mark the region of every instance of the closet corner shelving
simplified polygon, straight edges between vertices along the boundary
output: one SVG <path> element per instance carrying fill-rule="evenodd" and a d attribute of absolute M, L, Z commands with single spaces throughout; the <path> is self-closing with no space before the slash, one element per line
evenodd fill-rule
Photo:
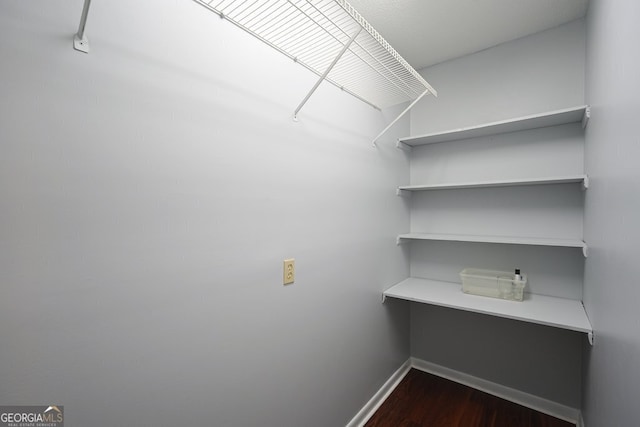
<path fill-rule="evenodd" d="M 497 187 L 519 186 L 538 185 L 559 184 L 580 183 L 583 189 L 588 189 L 588 176 L 583 174 L 578 175 L 559 176 L 547 177 L 537 177 L 521 179 L 482 181 L 423 185 L 415 185 L 399 186 L 398 189 L 402 191 L 408 191 L 412 192 L 417 191 L 445 190 L 452 189 L 482 188 Z"/>
<path fill-rule="evenodd" d="M 537 246 L 576 248 L 582 249 L 584 257 L 588 257 L 588 247 L 584 241 L 576 239 L 561 239 L 532 237 L 514 236 L 495 236 L 481 235 L 459 234 L 419 233 L 406 233 L 398 235 L 397 243 L 400 244 L 404 240 L 422 240 L 445 241 L 451 241 L 475 243 L 484 243 L 507 244 Z"/>
<path fill-rule="evenodd" d="M 577 300 L 533 294 L 525 294 L 525 298 L 522 302 L 505 300 L 467 294 L 462 292 L 460 283 L 448 282 L 418 278 L 408 278 L 384 291 L 383 300 L 388 297 L 479 313 L 585 333 L 589 336 L 591 342 L 593 338 L 593 331 L 581 301 Z"/>
<path fill-rule="evenodd" d="M 400 138 L 399 143 L 404 144 L 410 147 L 479 137 L 507 133 L 580 122 L 585 127 L 590 116 L 590 108 L 586 105 L 579 106 L 563 109 L 511 119 L 493 122 L 479 125 L 432 133 L 411 137 Z"/>
<path fill-rule="evenodd" d="M 466 294 L 461 291 L 461 284 L 423 278 L 410 277 L 384 291 L 383 300 L 388 297 L 474 312 L 586 333 L 593 345 L 593 331 L 581 300 L 528 293 L 522 303 Z M 585 105 L 479 125 L 399 139 L 397 147 L 403 149 L 419 146 L 495 135 L 574 123 L 581 123 L 585 127 L 590 116 L 589 106 Z M 415 192 L 541 185 L 579 184 L 584 191 L 589 188 L 589 178 L 585 173 L 561 176 L 538 176 L 514 179 L 417 184 L 398 186 L 397 195 L 411 194 Z M 427 240 L 520 245 L 575 248 L 581 249 L 585 259 L 589 253 L 587 245 L 582 239 L 566 239 L 513 236 L 485 236 L 465 234 L 446 234 L 410 232 L 398 235 L 397 242 Z"/>

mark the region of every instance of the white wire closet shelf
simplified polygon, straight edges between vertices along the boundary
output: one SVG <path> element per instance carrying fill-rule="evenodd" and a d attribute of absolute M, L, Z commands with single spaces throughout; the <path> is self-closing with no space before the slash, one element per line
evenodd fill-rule
<path fill-rule="evenodd" d="M 346 0 L 193 0 L 199 4 L 254 36 L 319 76 L 317 82 L 294 111 L 294 119 L 323 80 L 327 81 L 379 110 L 394 105 L 411 102 L 406 108 L 373 139 L 374 143 L 424 96 L 430 93 L 437 97 L 436 92 Z M 84 33 L 91 0 L 84 0 L 80 24 L 74 39 L 74 49 L 85 53 L 89 53 L 89 42 Z"/>
<path fill-rule="evenodd" d="M 382 37 L 350 4 L 342 0 L 193 0 L 249 33 L 308 69 L 321 78 L 295 111 L 294 118 L 323 79 L 378 109 L 406 102 L 411 102 L 408 108 L 381 133 L 376 139 L 385 132 L 424 95 L 431 93 L 437 96 L 436 92 Z"/>
<path fill-rule="evenodd" d="M 325 72 L 342 49 L 356 36 L 343 55 L 326 76 L 326 80 L 379 109 L 415 99 L 427 91 L 436 92 L 345 0 L 194 0 L 238 26 L 320 76 Z"/>

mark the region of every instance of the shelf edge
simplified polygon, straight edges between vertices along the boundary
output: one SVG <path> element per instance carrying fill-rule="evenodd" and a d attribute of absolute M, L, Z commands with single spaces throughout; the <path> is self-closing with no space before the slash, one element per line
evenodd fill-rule
<path fill-rule="evenodd" d="M 422 135 L 399 138 L 399 141 L 410 146 L 418 146 L 451 141 L 518 131 L 522 131 L 551 126 L 582 122 L 585 116 L 585 112 L 589 109 L 588 105 L 577 106 L 530 115 L 471 126 L 424 134 Z M 547 124 L 528 126 L 526 122 L 532 122 L 539 121 L 545 118 L 562 117 L 564 114 L 567 118 Z M 500 127 L 508 127 L 513 124 L 515 128 L 507 130 L 500 130 Z M 522 122 L 523 126 L 515 126 L 515 125 Z M 492 128 L 498 129 L 492 132 Z M 478 135 L 471 135 L 478 132 Z M 418 142 L 421 140 L 426 140 L 423 142 Z"/>
<path fill-rule="evenodd" d="M 413 185 L 399 186 L 398 189 L 405 191 L 422 191 L 443 190 L 454 189 L 477 188 L 509 187 L 512 186 L 526 186 L 582 183 L 585 189 L 588 188 L 588 177 L 584 174 L 579 175 L 574 175 L 551 177 L 524 179 L 503 180 L 483 181 L 456 183 Z"/>
<path fill-rule="evenodd" d="M 566 300 L 580 305 L 583 318 L 582 321 L 587 326 L 575 324 L 560 323 L 551 319 L 547 321 L 530 317 L 518 316 L 510 313 L 494 311 L 481 308 L 474 308 L 458 304 L 432 300 L 427 300 L 417 297 L 413 297 L 402 294 L 392 292 L 393 289 L 410 281 L 422 280 L 426 283 L 431 282 L 449 286 L 457 285 L 462 286 L 458 283 L 437 281 L 428 279 L 408 278 L 392 286 L 383 292 L 383 298 L 395 298 L 423 304 L 435 305 L 458 310 L 472 312 L 497 317 L 537 324 L 587 334 L 590 342 L 593 346 L 593 328 L 589 320 L 581 300 L 577 300 L 533 294 L 534 295 L 552 300 Z M 483 299 L 487 297 L 464 294 L 464 295 Z M 528 302 L 519 302 L 505 301 L 509 303 L 520 304 L 525 304 Z"/>
<path fill-rule="evenodd" d="M 422 240 L 445 241 L 451 241 L 475 243 L 510 244 L 537 246 L 564 247 L 585 249 L 587 246 L 583 240 L 573 239 L 530 238 L 524 237 L 490 236 L 464 235 L 429 233 L 404 233 L 397 236 L 398 240 Z"/>

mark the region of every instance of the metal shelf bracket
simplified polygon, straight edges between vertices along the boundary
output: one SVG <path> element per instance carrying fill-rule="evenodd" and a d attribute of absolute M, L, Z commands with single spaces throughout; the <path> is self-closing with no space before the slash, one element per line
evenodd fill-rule
<path fill-rule="evenodd" d="M 74 37 L 73 46 L 75 50 L 85 53 L 89 53 L 89 47 L 88 40 L 85 35 L 81 38 L 76 34 Z"/>
<path fill-rule="evenodd" d="M 582 190 L 587 190 L 589 187 L 589 178 L 586 174 L 585 176 L 581 186 Z"/>
<path fill-rule="evenodd" d="M 75 50 L 85 53 L 88 53 L 90 49 L 88 41 L 84 33 L 89 10 L 90 6 L 91 0 L 85 0 L 81 16 L 79 27 L 77 32 L 74 37 L 73 46 Z"/>
<path fill-rule="evenodd" d="M 426 95 L 429 93 L 433 93 L 433 95 L 437 97 L 437 91 L 428 88 L 423 92 L 412 102 L 390 123 L 374 138 L 372 142 L 374 146 L 377 140 L 384 134 L 399 120 L 419 101 Z"/>
<path fill-rule="evenodd" d="M 582 120 L 582 126 L 584 129 L 587 125 L 591 115 L 590 105 L 585 108 L 585 111 Z"/>
<path fill-rule="evenodd" d="M 591 346 L 595 345 L 594 344 L 595 338 L 594 333 L 595 332 L 591 331 L 587 333 L 588 341 Z"/>
<path fill-rule="evenodd" d="M 585 258 L 588 258 L 588 246 L 586 244 L 582 247 L 582 251 Z"/>
<path fill-rule="evenodd" d="M 398 139 L 396 143 L 396 148 L 410 153 L 412 151 L 412 147 Z"/>

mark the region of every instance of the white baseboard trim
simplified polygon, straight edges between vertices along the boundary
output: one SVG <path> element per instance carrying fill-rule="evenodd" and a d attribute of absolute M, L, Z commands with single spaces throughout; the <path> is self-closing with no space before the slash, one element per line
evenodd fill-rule
<path fill-rule="evenodd" d="M 535 410 L 583 427 L 582 418 L 579 410 L 533 395 L 476 377 L 416 358 L 410 358 L 411 367 L 436 375 L 490 394 Z"/>
<path fill-rule="evenodd" d="M 398 369 L 391 376 L 374 395 L 363 407 L 345 427 L 363 427 L 366 423 L 387 398 L 409 371 L 412 367 L 410 358 Z"/>
<path fill-rule="evenodd" d="M 584 417 L 583 419 L 582 415 L 582 412 L 579 412 L 578 416 L 577 427 L 585 427 Z"/>
<path fill-rule="evenodd" d="M 584 421 L 581 412 L 577 409 L 564 405 L 524 392 L 489 381 L 426 361 L 411 357 L 398 369 L 391 376 L 345 427 L 363 427 L 366 423 L 411 369 L 414 368 L 473 388 L 521 405 L 566 421 L 574 424 L 578 427 L 585 427 Z"/>

